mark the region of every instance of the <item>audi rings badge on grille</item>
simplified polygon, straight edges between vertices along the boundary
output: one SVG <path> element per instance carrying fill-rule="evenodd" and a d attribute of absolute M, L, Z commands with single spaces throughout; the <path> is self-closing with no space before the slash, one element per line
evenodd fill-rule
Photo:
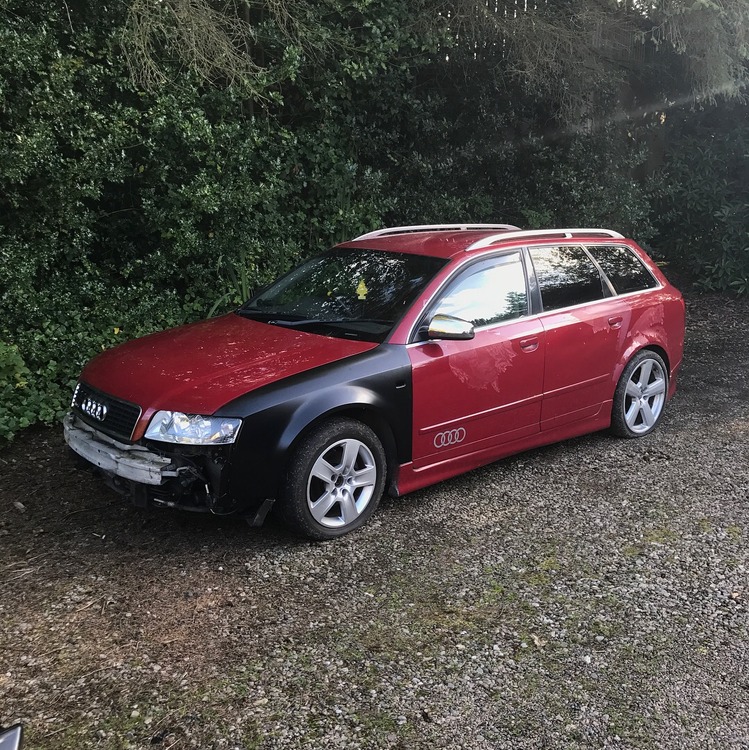
<path fill-rule="evenodd" d="M 99 421 L 104 421 L 108 411 L 107 406 L 91 398 L 87 398 L 81 403 L 80 408 L 82 412 Z"/>
<path fill-rule="evenodd" d="M 442 432 L 436 434 L 434 438 L 433 443 L 436 448 L 443 448 L 461 443 L 466 438 L 466 431 L 463 427 Z"/>

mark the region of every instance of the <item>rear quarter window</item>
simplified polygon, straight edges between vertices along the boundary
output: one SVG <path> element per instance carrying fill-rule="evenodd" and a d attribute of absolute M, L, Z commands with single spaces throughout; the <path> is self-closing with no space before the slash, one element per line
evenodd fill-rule
<path fill-rule="evenodd" d="M 610 281 L 617 294 L 622 294 L 650 289 L 657 286 L 656 280 L 630 248 L 618 246 L 594 245 L 587 248 Z"/>

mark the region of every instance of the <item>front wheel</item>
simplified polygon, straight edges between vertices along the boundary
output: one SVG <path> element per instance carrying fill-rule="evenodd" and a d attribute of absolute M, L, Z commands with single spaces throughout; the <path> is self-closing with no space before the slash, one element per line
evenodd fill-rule
<path fill-rule="evenodd" d="M 323 424 L 303 439 L 294 452 L 284 484 L 280 506 L 282 517 L 293 529 L 312 539 L 323 540 L 339 537 L 360 527 L 368 521 L 379 503 L 385 483 L 386 461 L 382 445 L 376 434 L 366 425 L 351 419 L 339 418 Z"/>
<path fill-rule="evenodd" d="M 668 392 L 668 372 L 663 359 L 653 350 L 642 350 L 633 357 L 623 371 L 615 392 L 612 415 L 612 432 L 618 436 L 630 438 L 645 436 L 654 430 L 662 416 Z"/>

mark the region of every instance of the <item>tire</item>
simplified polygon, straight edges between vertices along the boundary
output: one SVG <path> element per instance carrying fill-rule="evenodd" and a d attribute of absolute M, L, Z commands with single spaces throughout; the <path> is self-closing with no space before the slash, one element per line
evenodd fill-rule
<path fill-rule="evenodd" d="M 280 514 L 284 522 L 295 531 L 311 539 L 324 540 L 340 537 L 363 526 L 376 510 L 384 490 L 387 467 L 384 449 L 376 434 L 367 426 L 352 419 L 338 418 L 321 425 L 303 439 L 294 451 L 281 493 Z"/>
<path fill-rule="evenodd" d="M 637 353 L 624 368 L 616 389 L 613 402 L 611 430 L 615 435 L 626 438 L 644 437 L 654 430 L 662 417 L 668 395 L 668 370 L 662 358 L 654 351 L 646 349 Z"/>

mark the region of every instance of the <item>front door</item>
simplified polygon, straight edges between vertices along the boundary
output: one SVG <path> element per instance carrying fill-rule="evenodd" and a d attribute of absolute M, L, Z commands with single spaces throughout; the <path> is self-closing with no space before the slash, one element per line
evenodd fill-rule
<path fill-rule="evenodd" d="M 497 446 L 509 441 L 539 432 L 544 366 L 544 330 L 537 317 L 528 316 L 528 295 L 523 260 L 518 250 L 474 263 L 459 275 L 429 310 L 427 320 L 437 313 L 472 321 L 476 334 L 472 340 L 426 340 L 408 346 L 413 370 L 413 462 L 416 469 Z"/>

